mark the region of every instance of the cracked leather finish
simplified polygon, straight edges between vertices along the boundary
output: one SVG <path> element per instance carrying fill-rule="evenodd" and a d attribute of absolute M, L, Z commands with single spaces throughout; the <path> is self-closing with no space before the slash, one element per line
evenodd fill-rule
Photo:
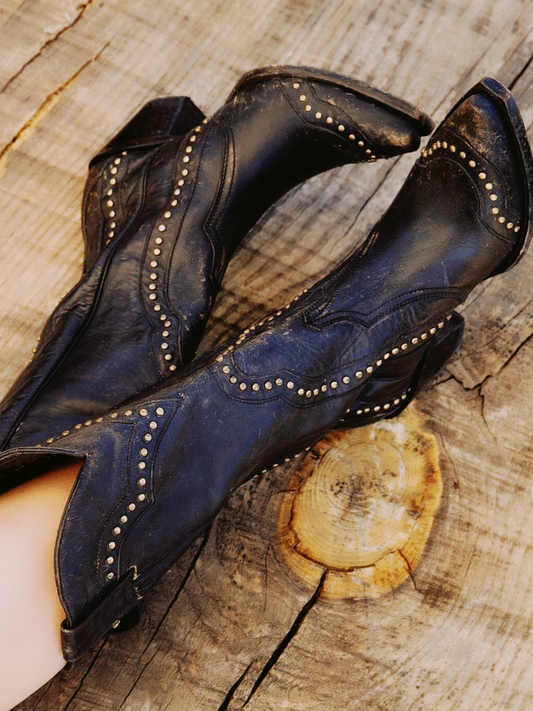
<path fill-rule="evenodd" d="M 450 181 L 450 176 L 465 175 L 454 163 L 420 158 L 398 196 L 362 248 L 321 281 L 268 318 L 246 328 L 240 336 L 106 414 L 52 436 L 39 447 L 14 449 L 0 455 L 0 480 L 6 487 L 35 458 L 62 454 L 84 460 L 63 517 L 56 550 L 56 571 L 60 595 L 66 612 L 63 634 L 65 658 L 73 661 L 135 605 L 179 555 L 212 520 L 233 490 L 246 480 L 308 449 L 339 421 L 389 361 L 414 362 L 453 320 L 452 309 L 463 301 L 473 287 L 522 250 L 530 233 L 530 214 L 520 214 L 521 231 L 509 230 L 505 241 L 488 224 L 472 180 Z M 473 90 L 488 95 L 491 118 L 518 132 L 523 124 L 505 108 L 510 99 L 501 85 L 484 83 Z M 510 205 L 517 190 L 529 202 L 531 183 L 524 180 L 525 162 L 532 160 L 526 143 L 515 153 L 515 171 L 507 188 Z M 489 163 L 498 168 L 498 154 Z"/>
<path fill-rule="evenodd" d="M 193 358 L 228 262 L 236 246 L 264 211 L 292 187 L 313 175 L 349 162 L 371 161 L 417 148 L 421 132 L 430 130 L 431 120 L 412 106 L 359 82 L 309 68 L 273 67 L 246 75 L 211 122 L 206 120 L 184 136 L 173 136 L 174 103 L 161 124 L 153 125 L 153 105 L 148 113 L 150 126 L 145 130 L 142 117 L 135 119 L 94 161 L 85 204 L 86 227 L 92 235 L 104 235 L 107 244 L 80 282 L 54 312 L 44 330 L 36 355 L 7 395 L 0 410 L 0 441 L 4 447 L 37 443 L 52 430 L 67 429 L 169 375 Z"/>

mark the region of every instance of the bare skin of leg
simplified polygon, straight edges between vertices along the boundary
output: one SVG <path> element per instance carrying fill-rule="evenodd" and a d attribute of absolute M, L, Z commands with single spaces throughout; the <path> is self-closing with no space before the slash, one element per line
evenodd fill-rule
<path fill-rule="evenodd" d="M 62 514 L 81 463 L 73 460 L 57 469 L 43 474 L 0 495 L 0 567 L 1 575 L 0 596 L 0 711 L 7 711 L 35 691 L 62 669 L 65 664 L 61 649 L 60 626 L 65 616 L 57 591 L 54 572 L 54 549 Z"/>

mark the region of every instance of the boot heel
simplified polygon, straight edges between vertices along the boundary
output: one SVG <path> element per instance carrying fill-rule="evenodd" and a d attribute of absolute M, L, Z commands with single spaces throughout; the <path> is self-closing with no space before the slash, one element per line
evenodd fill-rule
<path fill-rule="evenodd" d="M 336 429 L 342 429 L 365 426 L 381 419 L 390 419 L 396 417 L 413 399 L 416 395 L 439 371 L 460 346 L 464 329 L 464 318 L 454 311 L 452 317 L 442 330 L 438 332 L 425 348 L 419 349 L 418 357 L 411 365 L 407 374 L 396 377 L 387 377 L 385 371 L 379 373 L 380 379 L 372 379 L 351 408 L 336 425 Z"/>
<path fill-rule="evenodd" d="M 108 154 L 142 146 L 148 146 L 160 144 L 173 137 L 187 133 L 202 122 L 205 117 L 202 111 L 187 97 L 163 97 L 151 101 L 144 105 L 140 110 L 104 147 L 91 161 L 89 168 L 96 162 Z"/>

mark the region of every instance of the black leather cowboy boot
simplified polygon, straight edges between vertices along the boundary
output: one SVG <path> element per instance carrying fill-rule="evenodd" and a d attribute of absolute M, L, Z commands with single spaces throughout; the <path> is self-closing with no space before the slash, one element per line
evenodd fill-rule
<path fill-rule="evenodd" d="M 265 210 L 292 187 L 315 174 L 349 162 L 362 162 L 395 155 L 418 148 L 420 135 L 430 130 L 431 120 L 415 108 L 368 85 L 322 71 L 293 67 L 273 67 L 252 72 L 241 79 L 222 109 L 207 124 L 207 119 L 186 135 L 169 140 L 168 121 L 162 121 L 164 141 L 147 146 L 141 118 L 117 137 L 95 161 L 87 189 L 85 208 L 90 258 L 109 241 L 77 286 L 61 303 L 46 325 L 36 355 L 9 392 L 0 410 L 0 443 L 2 447 L 36 443 L 51 429 L 64 431 L 176 371 L 194 355 L 229 260 L 236 246 Z M 152 144 L 153 128 L 146 131 Z"/>
<path fill-rule="evenodd" d="M 487 79 L 473 88 L 438 130 L 431 148 L 423 154 L 387 213 L 371 233 L 364 246 L 321 281 L 264 321 L 245 329 L 242 335 L 106 414 L 50 437 L 40 446 L 18 448 L 0 454 L 0 482 L 5 488 L 32 474 L 32 463 L 44 456 L 49 464 L 59 454 L 84 460 L 63 517 L 56 550 L 58 589 L 67 615 L 62 630 L 65 659 L 74 660 L 109 629 L 118 625 L 187 546 L 206 529 L 232 491 L 246 480 L 308 449 L 355 404 L 388 362 L 410 353 L 422 354 L 452 320 L 451 312 L 480 281 L 511 266 L 524 250 L 531 236 L 532 159 L 524 128 L 511 94 L 495 80 Z"/>

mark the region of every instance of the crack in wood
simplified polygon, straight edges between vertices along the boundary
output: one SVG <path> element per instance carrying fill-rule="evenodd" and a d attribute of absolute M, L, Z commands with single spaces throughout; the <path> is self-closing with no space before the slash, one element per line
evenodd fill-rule
<path fill-rule="evenodd" d="M 514 91 L 514 88 L 518 82 L 523 76 L 529 68 L 533 60 L 533 54 L 532 54 L 522 68 L 516 75 L 509 85 L 510 91 Z"/>
<path fill-rule="evenodd" d="M 68 30 L 75 26 L 84 15 L 98 0 L 86 0 L 86 2 L 80 3 L 77 8 L 81 9 L 72 22 L 64 26 L 52 37 L 45 42 L 41 47 L 38 52 L 34 55 L 26 62 L 22 66 L 6 83 L 0 90 L 0 94 L 4 92 L 26 69 L 28 67 L 39 57 L 46 48 L 58 39 Z"/>
<path fill-rule="evenodd" d="M 255 661 L 254 659 L 246 668 L 236 681 L 230 688 L 222 703 L 219 707 L 217 711 L 226 711 L 237 690 L 242 683 L 248 672 Z"/>
<path fill-rule="evenodd" d="M 272 669 L 280 658 L 301 627 L 309 613 L 317 601 L 322 591 L 326 577 L 328 571 L 324 571 L 313 594 L 301 609 L 291 627 L 269 658 L 257 678 L 248 697 L 241 708 L 244 709 L 248 704 Z"/>
<path fill-rule="evenodd" d="M 41 105 L 11 140 L 0 152 L 0 177 L 3 175 L 9 156 L 11 152 L 18 149 L 34 132 L 39 124 L 56 105 L 59 101 L 65 92 L 76 80 L 88 66 L 98 59 L 104 50 L 109 46 L 109 41 L 96 55 L 85 62 L 69 79 L 47 96 Z"/>

